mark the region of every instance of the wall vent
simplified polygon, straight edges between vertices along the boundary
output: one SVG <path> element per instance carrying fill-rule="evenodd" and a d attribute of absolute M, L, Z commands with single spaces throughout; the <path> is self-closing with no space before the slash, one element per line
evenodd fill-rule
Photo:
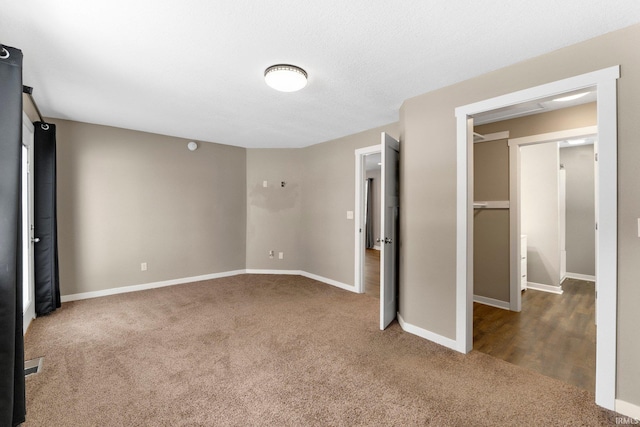
<path fill-rule="evenodd" d="M 32 360 L 25 361 L 24 367 L 24 371 L 25 377 L 41 372 L 43 364 L 43 357 L 39 357 L 41 358 L 32 359 Z"/>

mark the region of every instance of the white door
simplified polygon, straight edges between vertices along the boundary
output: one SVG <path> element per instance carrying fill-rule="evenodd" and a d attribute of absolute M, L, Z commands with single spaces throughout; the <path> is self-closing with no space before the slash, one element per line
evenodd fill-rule
<path fill-rule="evenodd" d="M 560 168 L 559 173 L 559 233 L 560 255 L 560 285 L 566 276 L 566 255 L 567 257 L 566 248 L 566 170 Z"/>
<path fill-rule="evenodd" d="M 383 132 L 381 136 L 382 169 L 381 174 L 382 178 L 381 182 L 382 192 L 381 235 L 380 274 L 381 278 L 380 293 L 380 327 L 382 331 L 396 318 L 398 305 L 398 234 L 399 212 L 399 142 Z"/>
<path fill-rule="evenodd" d="M 35 316 L 34 287 L 34 267 L 33 204 L 34 193 L 33 184 L 33 140 L 34 130 L 31 121 L 23 113 L 23 128 L 22 137 L 23 139 L 22 154 L 22 241 L 23 301 L 23 334 Z"/>

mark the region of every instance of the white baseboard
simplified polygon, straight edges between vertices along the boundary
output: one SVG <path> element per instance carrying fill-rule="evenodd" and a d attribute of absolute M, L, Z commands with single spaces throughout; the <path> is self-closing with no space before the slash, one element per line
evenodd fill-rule
<path fill-rule="evenodd" d="M 617 399 L 615 401 L 615 412 L 633 418 L 635 422 L 631 424 L 640 424 L 640 406 L 633 404 Z"/>
<path fill-rule="evenodd" d="M 490 306 L 507 310 L 510 310 L 510 303 L 508 302 L 503 301 L 491 298 L 475 295 L 474 294 L 473 301 L 475 302 Z"/>
<path fill-rule="evenodd" d="M 530 289 L 552 293 L 557 294 L 563 294 L 563 291 L 561 286 L 558 287 L 549 285 L 532 282 L 527 282 L 527 288 Z"/>
<path fill-rule="evenodd" d="M 298 275 L 331 285 L 345 290 L 353 292 L 357 292 L 355 287 L 338 281 L 320 276 L 300 270 L 267 270 L 251 269 L 247 269 L 246 272 L 248 274 L 269 274 Z"/>
<path fill-rule="evenodd" d="M 325 283 L 351 292 L 357 293 L 355 286 L 336 281 L 332 279 L 327 278 L 310 273 L 302 271 L 300 274 L 305 277 Z"/>
<path fill-rule="evenodd" d="M 265 269 L 248 269 L 244 271 L 247 274 L 257 274 L 280 275 L 303 275 L 301 270 L 287 270 Z"/>
<path fill-rule="evenodd" d="M 427 330 L 405 322 L 401 315 L 398 312 L 397 317 L 400 325 L 403 330 L 407 332 L 428 340 L 444 346 L 457 351 L 457 342 L 454 340 L 432 332 Z"/>
<path fill-rule="evenodd" d="M 379 251 L 381 251 L 381 246 L 377 245 L 374 245 L 373 249 Z"/>
<path fill-rule="evenodd" d="M 586 275 L 577 273 L 573 273 L 567 272 L 565 276 L 565 278 L 577 279 L 578 280 L 588 281 L 595 282 L 597 278 L 593 275 Z"/>
<path fill-rule="evenodd" d="M 238 270 L 170 280 L 144 284 L 119 287 L 102 290 L 65 295 L 61 296 L 61 303 L 73 301 L 100 297 L 145 290 L 201 281 L 233 276 L 241 274 L 268 274 L 291 275 L 299 275 L 331 285 L 352 292 L 356 292 L 355 286 L 350 285 L 320 276 L 299 270 L 282 270 L 260 269 L 247 269 L 245 270 Z"/>
<path fill-rule="evenodd" d="M 238 270 L 234 271 L 224 272 L 170 280 L 137 285 L 126 286 L 96 291 L 65 295 L 61 296 L 61 302 L 65 303 L 66 302 L 113 295 L 124 293 L 133 292 L 170 286 L 200 281 L 233 276 L 246 273 L 246 270 Z"/>

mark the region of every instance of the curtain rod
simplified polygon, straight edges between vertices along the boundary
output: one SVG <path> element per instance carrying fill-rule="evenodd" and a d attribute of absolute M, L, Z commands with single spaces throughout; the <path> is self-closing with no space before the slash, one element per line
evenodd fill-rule
<path fill-rule="evenodd" d="M 23 93 L 27 95 L 28 95 L 29 98 L 32 104 L 35 109 L 38 116 L 41 122 L 45 123 L 45 122 L 37 105 L 32 95 L 33 91 L 33 88 L 25 85 L 23 85 Z"/>

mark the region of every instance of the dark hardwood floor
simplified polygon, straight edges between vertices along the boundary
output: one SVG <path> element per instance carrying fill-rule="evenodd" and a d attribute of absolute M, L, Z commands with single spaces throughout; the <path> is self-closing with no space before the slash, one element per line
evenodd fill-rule
<path fill-rule="evenodd" d="M 562 285 L 564 293 L 560 295 L 532 290 L 524 291 L 522 295 L 522 311 L 519 313 L 474 303 L 474 349 L 517 365 L 522 366 L 593 392 L 595 388 L 595 356 L 596 352 L 595 295 L 594 283 L 566 278 Z"/>
<path fill-rule="evenodd" d="M 365 249 L 365 271 L 364 276 L 365 294 L 378 298 L 380 293 L 380 251 L 373 249 Z"/>

